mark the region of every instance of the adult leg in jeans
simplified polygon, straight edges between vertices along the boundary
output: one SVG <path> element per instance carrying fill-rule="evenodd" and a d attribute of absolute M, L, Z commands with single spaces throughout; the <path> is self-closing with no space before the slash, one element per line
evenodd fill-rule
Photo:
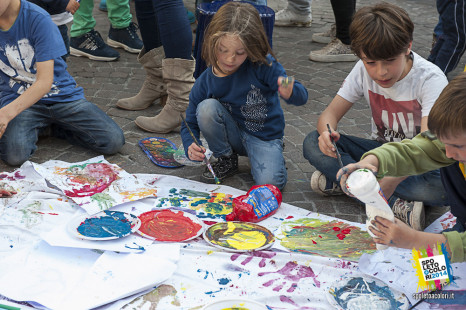
<path fill-rule="evenodd" d="M 113 154 L 119 151 L 125 142 L 124 136 L 120 127 L 104 112 L 95 105 L 83 98 L 73 102 L 52 104 L 47 107 L 50 115 L 49 122 L 52 122 L 53 135 L 59 138 L 65 139 L 72 144 L 78 145 L 92 150 L 100 154 Z"/>
<path fill-rule="evenodd" d="M 466 0 L 460 0 L 455 1 L 447 0 L 437 0 L 437 9 L 439 13 L 439 20 L 441 20 L 442 24 L 443 35 L 438 39 L 429 56 L 428 60 L 435 64 L 446 74 L 455 69 L 463 54 L 466 48 L 466 25 L 465 21 L 466 15 Z"/>

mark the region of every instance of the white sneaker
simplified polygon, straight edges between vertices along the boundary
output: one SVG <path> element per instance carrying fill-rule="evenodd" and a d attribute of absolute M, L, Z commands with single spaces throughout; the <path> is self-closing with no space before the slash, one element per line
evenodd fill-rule
<path fill-rule="evenodd" d="M 326 46 L 320 50 L 310 52 L 309 57 L 310 60 L 318 62 L 334 62 L 355 61 L 359 59 L 352 51 L 350 45 L 343 44 L 338 38 L 335 38 Z"/>
<path fill-rule="evenodd" d="M 312 18 L 312 14 L 310 13 L 307 15 L 301 15 L 294 13 L 291 11 L 287 9 L 282 9 L 275 14 L 275 21 L 274 25 L 276 26 L 295 27 L 309 27 L 311 26 Z"/>
<path fill-rule="evenodd" d="M 398 198 L 395 202 L 392 208 L 395 217 L 407 224 L 414 229 L 420 231 L 424 229 L 425 221 L 425 214 L 423 202 L 417 201 L 408 201 Z"/>
<path fill-rule="evenodd" d="M 340 195 L 344 194 L 339 185 L 327 179 L 327 177 L 321 172 L 317 170 L 312 174 L 310 184 L 312 190 L 317 193 L 323 196 L 333 196 Z"/>
<path fill-rule="evenodd" d="M 318 33 L 314 33 L 312 36 L 312 41 L 318 43 L 328 44 L 329 43 L 335 38 L 336 38 L 336 23 L 332 24 L 331 28 L 325 32 Z"/>

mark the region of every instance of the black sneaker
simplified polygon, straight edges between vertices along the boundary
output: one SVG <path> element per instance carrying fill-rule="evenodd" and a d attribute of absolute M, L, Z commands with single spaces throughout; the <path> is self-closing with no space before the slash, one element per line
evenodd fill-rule
<path fill-rule="evenodd" d="M 218 158 L 217 162 L 213 163 L 212 167 L 217 177 L 220 181 L 228 177 L 232 176 L 238 172 L 238 155 L 234 153 L 229 156 L 222 156 Z M 215 179 L 207 167 L 201 176 L 202 181 L 209 183 L 215 183 Z"/>
<path fill-rule="evenodd" d="M 138 38 L 137 31 L 138 27 L 135 23 L 131 22 L 129 26 L 125 28 L 120 29 L 116 29 L 110 26 L 109 34 L 107 40 L 107 44 L 112 47 L 117 48 L 123 48 L 127 51 L 131 53 L 139 53 L 143 47 L 143 43 L 139 37 Z"/>
<path fill-rule="evenodd" d="M 83 35 L 76 37 L 72 37 L 70 40 L 70 54 L 74 56 L 80 57 L 82 56 L 87 57 L 92 60 L 103 61 L 113 61 L 119 58 L 120 56 L 118 52 L 108 46 L 103 40 L 99 32 L 92 30 L 91 31 Z"/>

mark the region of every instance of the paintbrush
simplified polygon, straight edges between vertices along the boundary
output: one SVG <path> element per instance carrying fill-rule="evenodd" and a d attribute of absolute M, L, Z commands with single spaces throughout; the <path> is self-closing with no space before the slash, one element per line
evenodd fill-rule
<path fill-rule="evenodd" d="M 335 150 L 340 167 L 341 168 L 345 167 L 344 166 L 342 162 L 340 153 L 339 152 L 335 142 L 332 136 L 332 132 L 328 123 L 327 126 L 330 136 L 331 141 L 335 149 Z"/>
<path fill-rule="evenodd" d="M 207 167 L 211 173 L 214 178 L 215 182 L 215 184 L 220 184 L 220 181 L 215 174 L 215 173 L 207 157 L 204 157 L 204 161 Z M 186 121 L 184 116 L 182 114 L 180 115 L 192 138 L 193 138 L 194 142 L 197 146 L 201 148 L 201 146 L 199 142 L 197 140 L 192 131 L 188 125 Z"/>

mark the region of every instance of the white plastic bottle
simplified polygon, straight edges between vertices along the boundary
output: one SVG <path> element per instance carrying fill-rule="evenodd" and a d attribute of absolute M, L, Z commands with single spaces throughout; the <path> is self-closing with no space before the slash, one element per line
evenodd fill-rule
<path fill-rule="evenodd" d="M 351 173 L 346 181 L 346 185 L 349 192 L 362 202 L 366 204 L 366 211 L 367 219 L 366 224 L 368 228 L 371 225 L 371 221 L 377 216 L 383 217 L 393 222 L 394 222 L 394 216 L 393 212 L 389 206 L 377 180 L 372 171 L 368 169 L 358 169 Z M 377 244 L 377 249 L 382 250 L 388 248 L 385 245 Z M 368 230 L 369 234 L 374 237 L 372 233 Z"/>

